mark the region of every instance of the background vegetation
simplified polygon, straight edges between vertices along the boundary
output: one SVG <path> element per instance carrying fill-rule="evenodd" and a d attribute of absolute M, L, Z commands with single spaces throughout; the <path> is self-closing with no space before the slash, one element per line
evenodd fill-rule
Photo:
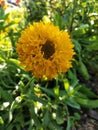
<path fill-rule="evenodd" d="M 90 83 L 88 86 L 89 81 L 98 81 L 98 4 L 97 0 L 61 0 L 27 0 L 29 1 L 24 0 L 17 9 L 8 7 L 5 9 L 3 5 L 0 6 L 0 130 L 66 130 L 70 130 L 72 126 L 77 125 L 77 122 L 80 118 L 79 111 L 83 108 L 89 109 L 90 108 L 98 108 L 98 96 L 93 90 Z M 41 81 L 32 76 L 29 72 L 25 72 L 23 68 L 19 65 L 18 56 L 16 52 L 16 46 L 18 39 L 21 34 L 22 30 L 30 23 L 41 20 L 47 21 L 51 20 L 54 24 L 59 26 L 62 30 L 68 30 L 68 31 L 75 46 L 76 56 L 75 54 L 75 59 L 73 62 L 73 67 L 64 75 L 63 80 L 60 76 L 57 80 L 54 79 L 50 81 L 45 80 Z"/>

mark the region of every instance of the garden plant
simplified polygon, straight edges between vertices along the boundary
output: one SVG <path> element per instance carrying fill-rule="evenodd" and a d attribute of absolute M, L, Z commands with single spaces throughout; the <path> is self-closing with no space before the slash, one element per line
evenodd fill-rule
<path fill-rule="evenodd" d="M 17 0 L 11 3 L 10 1 L 0 0 L 0 130 L 71 130 L 78 127 L 79 120 L 81 120 L 80 112 L 83 110 L 95 109 L 98 113 L 98 47 L 98 0 L 31 0 Z M 94 83 L 96 87 L 92 87 Z"/>

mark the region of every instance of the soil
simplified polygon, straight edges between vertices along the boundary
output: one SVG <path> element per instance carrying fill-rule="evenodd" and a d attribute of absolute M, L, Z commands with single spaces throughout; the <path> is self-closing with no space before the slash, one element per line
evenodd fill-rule
<path fill-rule="evenodd" d="M 98 110 L 91 110 L 93 109 L 89 110 L 85 112 L 82 111 L 81 114 L 81 119 L 77 122 L 77 126 L 72 127 L 72 129 L 70 130 L 98 130 L 98 112 L 95 112 Z M 86 114 L 86 112 L 87 112 L 87 113 Z"/>

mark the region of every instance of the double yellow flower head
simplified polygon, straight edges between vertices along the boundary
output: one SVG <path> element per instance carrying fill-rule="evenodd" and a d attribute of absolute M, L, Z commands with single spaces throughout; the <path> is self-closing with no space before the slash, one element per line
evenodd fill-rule
<path fill-rule="evenodd" d="M 59 73 L 64 73 L 72 66 L 72 62 L 73 56 L 75 53 L 73 48 L 74 46 L 71 41 L 70 36 L 69 38 L 68 32 L 62 31 L 60 30 L 58 26 L 54 26 L 52 23 L 48 22 L 49 23 L 39 22 L 34 22 L 33 25 L 29 25 L 22 33 L 21 36 L 18 41 L 17 46 L 17 52 L 19 56 L 19 61 L 20 59 L 21 64 L 25 66 L 25 70 L 28 71 L 32 71 L 33 75 L 34 75 L 38 78 L 40 78 L 42 79 L 45 75 L 48 79 L 57 78 Z"/>

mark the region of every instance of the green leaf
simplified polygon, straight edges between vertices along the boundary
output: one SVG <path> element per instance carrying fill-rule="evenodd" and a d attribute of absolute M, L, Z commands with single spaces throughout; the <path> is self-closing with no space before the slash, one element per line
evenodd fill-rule
<path fill-rule="evenodd" d="M 35 124 L 38 129 L 41 129 L 41 124 L 40 120 L 36 114 L 35 115 L 34 109 L 30 109 L 30 111 L 32 118 L 33 119 Z"/>
<path fill-rule="evenodd" d="M 68 79 L 70 79 L 70 82 L 71 86 L 75 87 L 78 83 L 78 81 L 79 81 L 77 77 L 75 68 L 71 70 L 70 68 L 68 71 Z"/>
<path fill-rule="evenodd" d="M 59 106 L 58 107 L 56 111 L 56 115 L 55 120 L 56 118 L 57 124 L 59 124 L 60 125 L 64 123 L 66 114 L 66 110 L 65 109 L 61 109 L 63 108 Z"/>
<path fill-rule="evenodd" d="M 80 120 L 81 117 L 80 116 L 76 111 L 74 114 L 75 121 L 76 120 Z"/>
<path fill-rule="evenodd" d="M 79 98 L 88 99 L 87 95 L 84 93 L 78 91 L 76 94 L 76 98 L 81 97 Z"/>
<path fill-rule="evenodd" d="M 48 109 L 46 109 L 46 112 L 43 118 L 43 122 L 42 125 L 46 130 L 47 128 L 49 123 L 51 119 L 51 117 L 50 119 L 51 115 Z"/>
<path fill-rule="evenodd" d="M 61 29 L 65 28 L 64 27 L 65 22 L 63 17 L 56 11 L 55 10 L 55 14 L 53 20 L 55 21 L 53 21 L 56 26 L 57 24 L 60 28 Z"/>
<path fill-rule="evenodd" d="M 92 43 L 92 44 L 88 46 L 88 49 L 95 51 L 97 51 L 98 49 L 98 40 L 96 40 L 96 41 Z"/>
<path fill-rule="evenodd" d="M 30 100 L 32 103 L 32 100 L 37 101 L 38 101 L 44 105 L 45 105 L 49 102 L 48 101 L 41 98 L 37 96 L 32 93 L 30 94 L 26 94 L 24 97 L 25 100 Z"/>
<path fill-rule="evenodd" d="M 62 127 L 55 122 L 57 121 L 52 120 L 51 121 L 48 126 L 49 128 L 49 130 L 62 130 Z"/>
<path fill-rule="evenodd" d="M 12 130 L 14 126 L 12 125 L 14 124 L 11 124 L 6 127 L 7 129 L 8 130 Z"/>
<path fill-rule="evenodd" d="M 21 130 L 21 127 L 18 123 L 16 126 L 16 130 Z"/>
<path fill-rule="evenodd" d="M 80 105 L 81 107 L 92 108 L 98 108 L 98 99 L 96 100 L 92 100 L 80 98 L 78 98 L 80 97 L 76 98 L 76 100 Z"/>
<path fill-rule="evenodd" d="M 81 88 L 78 90 L 89 98 L 98 98 L 98 96 L 93 92 L 92 91 L 92 90 L 85 85 L 81 85 Z"/>
<path fill-rule="evenodd" d="M 42 88 L 44 87 L 39 87 L 41 90 L 50 96 L 51 96 L 55 97 L 55 95 L 52 89 Z"/>
<path fill-rule="evenodd" d="M 80 106 L 77 102 L 73 97 L 70 97 L 67 102 L 67 104 L 73 108 L 80 109 Z"/>
<path fill-rule="evenodd" d="M 78 68 L 80 73 L 81 73 L 85 80 L 89 80 L 90 76 L 88 72 L 87 68 L 83 62 L 81 61 L 83 60 L 79 60 L 79 67 Z"/>
<path fill-rule="evenodd" d="M 77 41 L 78 40 L 72 39 L 73 44 L 74 43 L 76 51 L 80 54 L 81 52 L 81 44 Z"/>
<path fill-rule="evenodd" d="M 9 102 L 13 101 L 12 94 L 11 96 L 9 92 L 8 94 L 8 91 L 3 90 L 0 86 L 0 97 L 6 101 L 10 101 Z"/>

